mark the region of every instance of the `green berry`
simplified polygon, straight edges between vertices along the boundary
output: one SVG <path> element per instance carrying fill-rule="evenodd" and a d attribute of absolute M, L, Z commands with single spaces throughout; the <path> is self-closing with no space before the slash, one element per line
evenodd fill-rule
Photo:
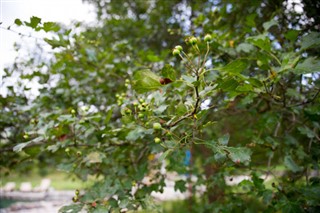
<path fill-rule="evenodd" d="M 125 112 L 125 114 L 129 115 L 133 112 L 129 109 L 126 109 Z"/>
<path fill-rule="evenodd" d="M 154 123 L 153 125 L 153 129 L 158 130 L 160 130 L 162 127 L 160 123 Z"/>
<path fill-rule="evenodd" d="M 69 147 L 68 149 L 67 147 L 65 150 L 66 153 L 69 153 L 70 151 Z"/>
<path fill-rule="evenodd" d="M 77 197 L 80 193 L 79 189 L 76 189 L 75 194 Z"/>
<path fill-rule="evenodd" d="M 77 196 L 75 196 L 72 198 L 73 202 L 78 202 L 79 201 L 79 197 Z"/>
<path fill-rule="evenodd" d="M 156 143 L 160 143 L 161 141 L 161 139 L 157 137 L 155 138 L 154 139 L 155 144 Z"/>
<path fill-rule="evenodd" d="M 196 37 L 192 37 L 189 39 L 189 43 L 192 45 L 195 45 L 197 42 L 198 41 Z"/>
<path fill-rule="evenodd" d="M 172 53 L 174 56 L 179 55 L 181 51 L 177 49 L 173 49 Z"/>
<path fill-rule="evenodd" d="M 140 98 L 139 101 L 140 103 L 144 103 L 145 102 L 144 99 Z"/>
<path fill-rule="evenodd" d="M 28 139 L 29 137 L 29 135 L 28 134 L 24 134 L 23 137 L 24 139 Z"/>
<path fill-rule="evenodd" d="M 78 157 L 82 156 L 82 152 L 81 151 L 77 151 L 77 153 L 76 153 Z"/>
<path fill-rule="evenodd" d="M 73 108 L 71 111 L 71 114 L 75 114 L 76 112 Z"/>
<path fill-rule="evenodd" d="M 140 118 L 144 118 L 144 114 L 143 113 L 139 113 L 138 116 Z"/>
<path fill-rule="evenodd" d="M 204 41 L 207 42 L 211 42 L 212 40 L 212 36 L 210 34 L 206 34 L 204 38 Z"/>
<path fill-rule="evenodd" d="M 180 51 L 184 50 L 183 49 L 181 45 L 177 45 L 177 47 L 176 45 L 174 49 L 176 49 Z"/>

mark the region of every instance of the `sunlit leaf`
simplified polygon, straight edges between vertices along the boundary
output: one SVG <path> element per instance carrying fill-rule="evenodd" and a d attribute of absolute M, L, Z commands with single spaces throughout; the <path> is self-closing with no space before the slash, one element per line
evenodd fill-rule
<path fill-rule="evenodd" d="M 160 88 L 162 86 L 160 82 L 160 76 L 157 75 L 149 70 L 139 70 L 141 71 L 137 71 L 134 75 L 133 89 L 138 93 L 143 93 L 156 90 Z"/>
<path fill-rule="evenodd" d="M 290 155 L 286 155 L 288 156 L 285 156 L 284 161 L 285 166 L 293 172 L 299 172 L 303 170 L 302 167 L 298 166 L 295 162 Z"/>

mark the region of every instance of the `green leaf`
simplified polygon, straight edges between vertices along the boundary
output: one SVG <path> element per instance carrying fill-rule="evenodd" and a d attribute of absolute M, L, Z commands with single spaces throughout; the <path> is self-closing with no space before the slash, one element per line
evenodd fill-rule
<path fill-rule="evenodd" d="M 232 78 L 228 78 L 219 83 L 219 88 L 220 88 L 226 91 L 236 91 L 234 90 L 238 87 L 239 83 L 239 82 Z"/>
<path fill-rule="evenodd" d="M 25 22 L 26 26 L 28 26 L 34 29 L 36 29 L 36 27 L 37 27 L 40 22 L 41 24 L 41 18 L 40 18 L 33 16 L 30 18 L 30 22 Z"/>
<path fill-rule="evenodd" d="M 302 37 L 301 42 L 301 50 L 303 50 L 311 48 L 316 48 L 320 46 L 320 33 L 318 32 L 312 32 Z"/>
<path fill-rule="evenodd" d="M 268 52 L 272 51 L 271 50 L 271 44 L 269 39 L 266 34 L 261 34 L 261 35 L 249 37 L 247 39 L 248 42 Z"/>
<path fill-rule="evenodd" d="M 293 172 L 299 172 L 303 170 L 302 167 L 298 166 L 295 162 L 290 155 L 286 155 L 288 156 L 285 156 L 284 161 L 285 166 L 290 170 Z"/>
<path fill-rule="evenodd" d="M 251 44 L 247 43 L 242 43 L 240 44 L 236 47 L 236 49 L 239 53 L 240 52 L 242 51 L 246 53 L 250 53 L 250 52 L 254 51 L 255 47 Z"/>
<path fill-rule="evenodd" d="M 19 19 L 15 19 L 14 23 L 18 26 L 19 26 L 23 25 L 22 21 Z"/>
<path fill-rule="evenodd" d="M 60 27 L 57 23 L 53 22 L 45 22 L 43 25 L 43 30 L 46 32 L 52 31 L 54 32 L 58 32 L 60 29 Z"/>
<path fill-rule="evenodd" d="M 32 141 L 28 141 L 30 142 L 21 143 L 13 147 L 13 151 L 16 152 L 21 152 L 23 148 L 24 148 L 30 144 L 32 143 Z"/>
<path fill-rule="evenodd" d="M 109 209 L 105 206 L 99 205 L 91 211 L 93 212 L 91 213 L 104 213 L 109 212 Z"/>
<path fill-rule="evenodd" d="M 264 31 L 268 31 L 272 26 L 278 25 L 277 21 L 276 21 L 273 19 L 267 22 L 263 23 L 263 28 L 266 30 Z"/>
<path fill-rule="evenodd" d="M 84 160 L 85 162 L 89 164 L 100 163 L 102 162 L 103 156 L 100 152 L 92 152 L 86 156 Z"/>
<path fill-rule="evenodd" d="M 143 93 L 159 89 L 162 86 L 159 81 L 160 79 L 160 77 L 154 73 L 149 70 L 139 70 L 141 71 L 137 71 L 134 75 L 133 88 L 137 93 Z"/>
<path fill-rule="evenodd" d="M 215 70 L 231 73 L 239 73 L 246 69 L 248 66 L 248 61 L 244 59 L 238 59 L 236 60 L 235 60 L 223 67 L 214 68 Z"/>
<path fill-rule="evenodd" d="M 38 136 L 40 137 L 37 137 L 29 141 L 24 143 L 20 143 L 17 145 L 13 147 L 13 151 L 15 152 L 19 152 L 26 147 L 33 144 L 37 144 L 41 142 L 41 140 L 42 142 L 44 138 L 42 136 Z"/>
<path fill-rule="evenodd" d="M 251 159 L 251 157 L 250 157 L 252 153 L 250 149 L 241 147 L 225 147 L 223 148 L 228 154 L 228 156 L 233 162 L 238 163 L 246 163 L 250 161 Z"/>
<path fill-rule="evenodd" d="M 84 204 L 71 204 L 73 205 L 63 206 L 63 207 L 59 209 L 59 213 L 76 213 L 81 212 L 82 208 L 83 208 Z"/>
<path fill-rule="evenodd" d="M 161 74 L 164 78 L 168 78 L 173 81 L 177 80 L 176 79 L 176 72 L 174 68 L 169 64 L 166 64 L 161 70 Z"/>
<path fill-rule="evenodd" d="M 229 134 L 225 134 L 225 135 L 219 138 L 218 141 L 221 145 L 225 145 L 225 147 L 228 143 L 229 142 L 230 136 Z"/>
<path fill-rule="evenodd" d="M 300 59 L 300 58 L 299 54 L 298 56 L 294 53 L 289 53 L 285 54 L 282 60 L 281 67 L 279 71 L 280 72 L 287 71 L 287 70 L 295 68 Z"/>
<path fill-rule="evenodd" d="M 299 74 L 304 74 L 311 73 L 320 72 L 320 60 L 318 58 L 314 57 L 309 57 L 311 58 L 308 58 L 302 62 L 297 64 L 296 68 L 293 71 L 294 73 Z"/>
<path fill-rule="evenodd" d="M 139 138 L 143 138 L 143 136 L 147 134 L 151 134 L 153 131 L 152 129 L 148 129 L 148 130 L 142 127 L 138 126 L 136 128 L 130 131 L 126 137 L 126 140 L 131 141 L 135 141 Z"/>
<path fill-rule="evenodd" d="M 249 83 L 253 86 L 258 88 L 263 86 L 263 83 L 259 80 L 255 78 L 250 78 L 248 79 L 247 79 Z"/>
<path fill-rule="evenodd" d="M 311 139 L 316 137 L 316 133 L 309 128 L 305 126 L 303 127 L 298 127 L 298 131 L 299 130 L 301 134 L 305 135 L 309 138 L 311 138 Z"/>
<path fill-rule="evenodd" d="M 300 32 L 301 31 L 295 30 L 290 30 L 285 34 L 285 38 L 291 41 L 295 41 L 297 38 Z"/>
<path fill-rule="evenodd" d="M 186 181 L 182 180 L 179 180 L 175 182 L 174 189 L 175 191 L 179 191 L 178 190 L 182 193 L 186 191 L 187 189 L 186 185 Z"/>
<path fill-rule="evenodd" d="M 166 150 L 159 158 L 158 161 L 161 162 L 174 150 L 171 149 Z"/>

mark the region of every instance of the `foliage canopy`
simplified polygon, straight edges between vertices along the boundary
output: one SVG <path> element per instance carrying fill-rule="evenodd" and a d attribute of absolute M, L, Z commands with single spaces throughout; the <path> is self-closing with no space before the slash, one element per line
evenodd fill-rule
<path fill-rule="evenodd" d="M 15 25 L 28 27 L 36 31 L 47 31 L 49 36 L 43 40 L 52 47 L 53 53 L 32 54 L 27 58 L 17 58 L 14 64 L 6 69 L 5 81 L 12 76 L 19 76 L 18 85 L 7 87 L 8 95 L 0 98 L 1 110 L 0 124 L 1 134 L 1 175 L 14 171 L 25 172 L 36 165 L 43 169 L 50 166 L 76 175 L 85 181 L 91 175 L 97 177 L 96 183 L 83 194 L 76 193 L 73 205 L 62 208 L 61 212 L 85 209 L 91 212 L 114 212 L 122 210 L 154 209 L 154 203 L 150 196 L 153 191 L 162 192 L 169 174 L 175 174 L 175 189 L 190 193 L 190 212 L 248 212 L 260 210 L 264 212 L 316 212 L 320 204 L 319 160 L 320 152 L 320 98 L 319 19 L 313 9 L 320 6 L 306 0 L 299 3 L 281 0 L 274 1 L 262 0 L 243 2 L 229 0 L 213 1 L 132 1 L 124 0 L 99 1 L 91 0 L 97 9 L 97 24 L 92 26 L 76 23 L 71 28 L 52 22 L 42 22 L 40 18 L 33 17 L 28 21 L 15 20 Z M 226 185 L 226 178 L 244 174 L 252 177 L 234 186 Z M 36 81 L 40 83 L 40 94 L 32 99 L 26 95 L 31 83 Z M 303 4 L 303 12 L 296 12 L 293 4 Z M 205 186 L 206 190 L 200 195 L 196 192 L 199 186 Z M 151 183 L 143 181 L 146 176 L 152 177 Z M 271 186 L 263 177 L 271 177 Z M 166 171 L 159 169 L 165 164 Z"/>

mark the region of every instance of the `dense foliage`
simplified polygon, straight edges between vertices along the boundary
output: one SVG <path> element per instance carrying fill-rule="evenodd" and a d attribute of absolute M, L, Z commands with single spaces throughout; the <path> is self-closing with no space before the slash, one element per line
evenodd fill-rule
<path fill-rule="evenodd" d="M 96 183 L 84 193 L 75 192 L 74 204 L 63 208 L 61 213 L 72 209 L 76 212 L 82 209 L 92 212 L 115 212 L 126 209 L 135 210 L 142 208 L 158 210 L 150 195 L 152 191 L 162 192 L 167 177 L 174 174 L 176 190 L 189 193 L 188 207 L 190 212 L 316 212 L 320 207 L 320 184 L 319 173 L 320 139 L 319 135 L 320 123 L 320 63 L 319 54 L 320 38 L 318 18 L 314 10 L 318 5 L 305 1 L 300 2 L 277 0 L 242 1 L 142 1 L 92 1 L 97 9 L 98 23 L 91 27 L 80 23 L 67 27 L 51 22 L 42 22 L 40 18 L 33 17 L 28 21 L 16 20 L 15 25 L 49 33 L 44 41 L 52 47 L 53 53 L 35 53 L 23 58 L 17 58 L 15 63 L 6 69 L 5 81 L 13 76 L 20 76 L 17 85 L 7 87 L 8 95 L 1 98 L 1 115 L 0 119 L 1 139 L 1 176 L 11 172 L 25 172 L 36 166 L 44 170 L 49 166 L 74 174 L 84 180 L 95 176 Z M 247 175 L 252 178 L 232 186 L 226 184 L 226 178 L 238 175 Z M 31 98 L 28 94 L 32 82 L 40 82 L 40 95 Z M 295 9 L 297 5 L 304 6 L 303 11 L 299 12 Z M 205 192 L 198 192 L 199 186 L 205 186 Z M 152 179 L 148 183 L 143 179 L 147 176 Z"/>

